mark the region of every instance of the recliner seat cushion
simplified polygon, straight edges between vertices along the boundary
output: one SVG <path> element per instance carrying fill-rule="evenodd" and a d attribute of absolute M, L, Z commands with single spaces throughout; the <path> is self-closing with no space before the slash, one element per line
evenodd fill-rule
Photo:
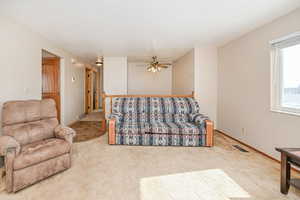
<path fill-rule="evenodd" d="M 15 158 L 13 166 L 15 170 L 21 169 L 50 159 L 70 152 L 71 148 L 70 144 L 64 140 L 55 138 L 51 138 L 51 139 L 44 140 L 33 143 L 26 145 L 22 146 L 21 153 Z"/>

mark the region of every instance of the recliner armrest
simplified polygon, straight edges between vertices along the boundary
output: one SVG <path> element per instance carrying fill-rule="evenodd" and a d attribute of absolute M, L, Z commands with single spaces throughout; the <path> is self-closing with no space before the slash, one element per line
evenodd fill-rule
<path fill-rule="evenodd" d="M 0 136 L 0 154 L 1 156 L 5 156 L 7 153 L 8 152 L 15 150 L 16 155 L 18 155 L 20 151 L 20 147 L 21 149 L 19 142 L 12 137 L 10 136 L 4 135 L 6 136 Z"/>
<path fill-rule="evenodd" d="M 55 135 L 55 137 L 66 140 L 68 142 L 71 144 L 73 143 L 73 139 L 76 135 L 76 133 L 72 128 L 60 125 L 56 127 L 54 131 Z"/>

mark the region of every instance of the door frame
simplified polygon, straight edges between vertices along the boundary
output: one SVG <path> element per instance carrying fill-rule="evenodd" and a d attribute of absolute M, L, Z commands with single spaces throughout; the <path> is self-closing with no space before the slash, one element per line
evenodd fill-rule
<path fill-rule="evenodd" d="M 99 109 L 99 85 L 98 87 L 99 80 L 99 76 L 97 76 L 98 70 L 95 68 L 90 66 L 86 66 L 85 69 L 85 113 L 87 114 L 92 112 L 93 110 L 94 112 L 93 105 L 94 101 L 93 90 L 94 86 L 93 85 L 94 83 L 93 78 L 97 79 L 96 80 L 97 85 L 96 88 L 96 95 L 95 99 L 96 105 L 96 109 Z"/>
<path fill-rule="evenodd" d="M 44 58 L 42 54 L 41 65 L 42 84 L 41 87 L 41 99 L 43 99 L 49 97 L 50 97 L 51 93 L 47 94 L 43 94 L 43 64 L 45 61 L 45 59 L 55 59 L 57 60 L 58 72 L 57 82 L 58 86 L 58 91 L 59 97 L 56 102 L 57 114 L 58 121 L 61 123 L 62 119 L 62 105 L 63 101 L 62 83 L 63 85 L 62 76 L 63 67 L 64 65 L 63 58 L 52 53 L 44 49 L 42 49 L 42 53 L 43 51 L 53 55 L 53 57 L 48 57 L 50 58 L 45 57 Z"/>
<path fill-rule="evenodd" d="M 99 68 L 96 73 L 95 71 L 96 85 L 96 97 L 95 101 L 96 109 L 99 109 L 100 107 L 100 73 Z"/>

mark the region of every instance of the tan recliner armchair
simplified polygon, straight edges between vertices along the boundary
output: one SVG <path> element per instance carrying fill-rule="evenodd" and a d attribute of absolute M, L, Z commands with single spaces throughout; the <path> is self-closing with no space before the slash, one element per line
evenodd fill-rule
<path fill-rule="evenodd" d="M 8 192 L 15 192 L 38 181 L 42 180 L 50 176 L 66 169 L 70 168 L 71 164 L 72 140 L 76 133 L 70 128 L 59 125 L 57 118 L 57 113 L 55 103 L 52 99 L 46 99 L 44 100 L 12 101 L 4 103 L 2 113 L 2 136 L 0 136 L 0 155 L 4 156 L 5 160 L 6 180 L 6 188 Z"/>

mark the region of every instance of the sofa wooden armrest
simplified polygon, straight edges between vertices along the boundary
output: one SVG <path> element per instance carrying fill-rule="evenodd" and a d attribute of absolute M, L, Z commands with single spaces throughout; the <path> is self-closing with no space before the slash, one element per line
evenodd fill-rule
<path fill-rule="evenodd" d="M 212 121 L 210 120 L 206 120 L 206 146 L 211 147 L 212 147 L 214 143 L 213 141 L 214 133 L 213 135 L 214 131 L 214 126 Z"/>
<path fill-rule="evenodd" d="M 109 122 L 109 126 L 108 124 L 109 128 L 108 133 L 109 137 L 108 135 L 109 144 L 116 144 L 116 131 L 115 129 L 116 119 L 110 119 Z"/>

